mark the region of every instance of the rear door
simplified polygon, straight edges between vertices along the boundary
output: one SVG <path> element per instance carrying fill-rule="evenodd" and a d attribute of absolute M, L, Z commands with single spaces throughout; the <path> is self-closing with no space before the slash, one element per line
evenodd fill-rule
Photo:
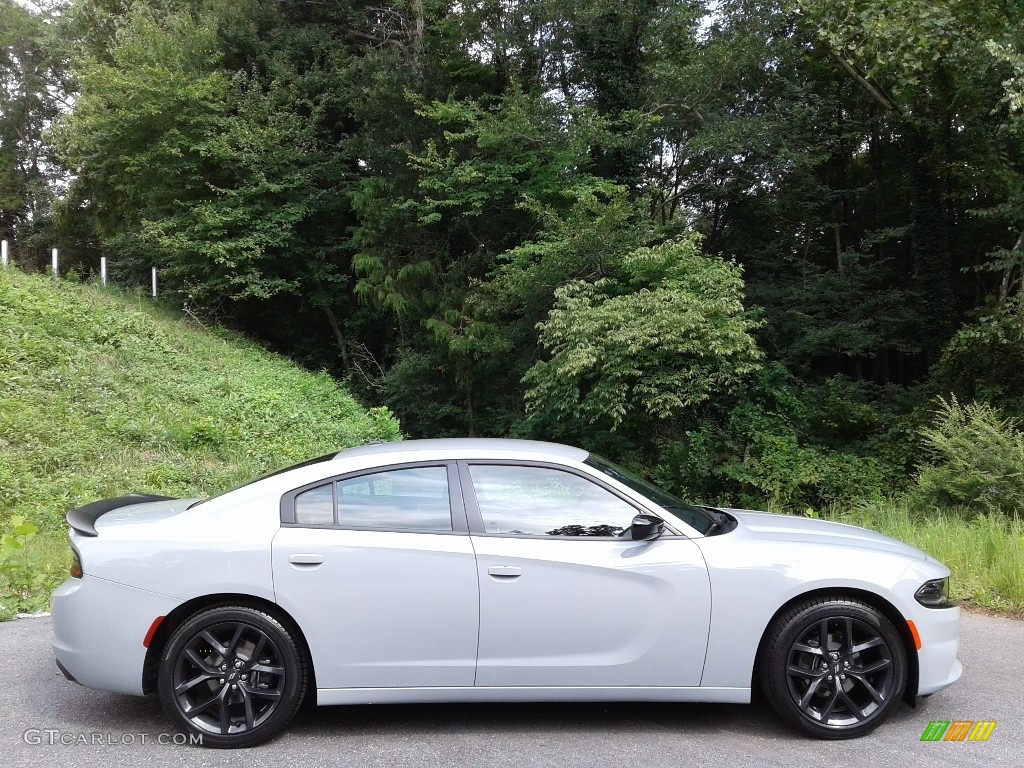
<path fill-rule="evenodd" d="M 482 461 L 462 463 L 460 469 L 479 570 L 480 590 L 480 641 L 476 682 L 477 686 L 699 686 L 708 641 L 711 601 L 708 571 L 698 547 L 686 537 L 669 533 L 653 541 L 632 541 L 627 530 L 639 508 L 630 500 L 583 472 L 553 465 Z"/>
<path fill-rule="evenodd" d="M 282 498 L 282 527 L 273 542 L 272 559 L 276 599 L 302 626 L 313 658 L 318 688 L 473 686 L 476 660 L 478 619 L 478 593 L 476 565 L 454 466 L 441 463 L 396 466 L 348 475 L 296 489 Z"/>

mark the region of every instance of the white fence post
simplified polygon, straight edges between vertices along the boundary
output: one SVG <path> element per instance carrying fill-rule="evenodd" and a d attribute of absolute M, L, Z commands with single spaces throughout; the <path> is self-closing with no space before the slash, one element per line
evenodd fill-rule
<path fill-rule="evenodd" d="M 157 297 L 157 270 L 154 266 L 152 269 L 152 297 L 155 298 Z"/>
<path fill-rule="evenodd" d="M 107 263 L 106 258 L 104 255 L 101 259 L 100 270 L 101 286 L 105 288 L 107 285 Z"/>
<path fill-rule="evenodd" d="M 53 247 L 51 256 L 52 264 L 52 269 L 53 277 L 56 278 L 59 276 L 58 259 L 58 249 Z"/>
<path fill-rule="evenodd" d="M 0 266 L 7 267 L 9 262 L 8 259 L 8 242 L 5 238 L 5 240 L 0 241 Z"/>

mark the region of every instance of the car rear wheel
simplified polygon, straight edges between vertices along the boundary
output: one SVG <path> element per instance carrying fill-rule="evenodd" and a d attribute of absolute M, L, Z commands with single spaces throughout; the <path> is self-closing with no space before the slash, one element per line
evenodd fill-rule
<path fill-rule="evenodd" d="M 187 732 L 200 735 L 206 747 L 249 747 L 263 742 L 280 732 L 292 718 L 304 698 L 307 677 L 304 659 L 292 631 L 271 615 L 250 607 L 219 607 L 200 612 L 183 623 L 174 631 L 162 655 L 159 676 L 159 695 L 164 708 Z"/>
<path fill-rule="evenodd" d="M 858 600 L 836 596 L 809 600 L 795 606 L 777 619 L 769 631 L 760 663 L 761 683 L 768 700 L 783 719 L 810 735 L 825 739 L 843 739 L 861 736 L 880 726 L 898 705 L 906 687 L 907 669 L 906 652 L 901 639 L 889 620 L 873 607 Z"/>

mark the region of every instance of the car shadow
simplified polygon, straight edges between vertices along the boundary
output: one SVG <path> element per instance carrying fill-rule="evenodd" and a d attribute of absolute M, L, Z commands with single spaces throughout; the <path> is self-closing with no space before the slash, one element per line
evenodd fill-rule
<path fill-rule="evenodd" d="M 809 738 L 783 723 L 762 697 L 756 695 L 753 703 L 744 705 L 661 702 L 431 704 L 395 704 L 304 707 L 288 729 L 297 736 L 335 732 L 356 735 L 388 736 L 389 732 L 406 736 L 439 733 L 474 735 L 498 731 L 507 736 L 518 734 L 577 735 L 582 731 L 639 735 L 670 731 L 676 734 L 698 737 L 728 734 L 756 734 L 759 738 L 780 741 L 806 742 Z M 902 703 L 888 719 L 889 727 L 909 724 L 913 729 L 922 716 L 922 711 Z"/>
<path fill-rule="evenodd" d="M 574 738 L 589 732 L 610 735 L 621 734 L 632 737 L 670 733 L 681 736 L 708 737 L 746 734 L 773 741 L 807 741 L 807 737 L 786 726 L 763 699 L 758 697 L 749 705 L 659 702 L 406 704 L 303 706 L 284 734 L 286 739 L 417 737 L 441 734 L 475 736 L 496 732 L 508 737 L 529 735 Z M 171 724 L 155 695 L 139 698 L 90 690 L 52 677 L 47 681 L 54 694 L 35 701 L 37 707 L 27 706 L 25 714 L 32 713 L 31 719 L 84 729 L 108 729 L 116 724 L 117 731 L 156 734 L 167 731 Z M 902 704 L 893 714 L 889 723 L 917 725 L 924 713 Z"/>
<path fill-rule="evenodd" d="M 579 734 L 581 730 L 594 730 L 607 734 L 619 732 L 626 734 L 663 731 L 709 735 L 727 731 L 754 732 L 779 738 L 804 738 L 785 727 L 765 704 L 739 705 L 677 703 L 616 702 L 612 703 L 549 703 L 415 704 L 356 705 L 304 708 L 288 730 L 297 735 L 337 730 L 354 735 L 371 733 L 381 738 L 391 731 L 405 735 L 448 733 L 472 735 L 495 731 L 508 735 L 518 733 Z"/>

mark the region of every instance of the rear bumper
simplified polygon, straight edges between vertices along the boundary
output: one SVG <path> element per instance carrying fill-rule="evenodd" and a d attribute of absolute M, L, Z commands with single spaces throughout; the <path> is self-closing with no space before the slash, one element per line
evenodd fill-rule
<path fill-rule="evenodd" d="M 70 672 L 64 666 L 57 658 L 56 663 L 59 670 L 64 676 L 68 680 L 72 682 L 79 683 Z"/>
<path fill-rule="evenodd" d="M 143 695 L 143 669 L 146 653 L 143 643 L 150 626 L 156 617 L 167 615 L 180 601 L 165 596 L 85 575 L 82 579 L 69 578 L 53 592 L 51 611 L 54 631 L 53 648 L 59 668 L 69 679 L 88 687 L 126 694 Z"/>

